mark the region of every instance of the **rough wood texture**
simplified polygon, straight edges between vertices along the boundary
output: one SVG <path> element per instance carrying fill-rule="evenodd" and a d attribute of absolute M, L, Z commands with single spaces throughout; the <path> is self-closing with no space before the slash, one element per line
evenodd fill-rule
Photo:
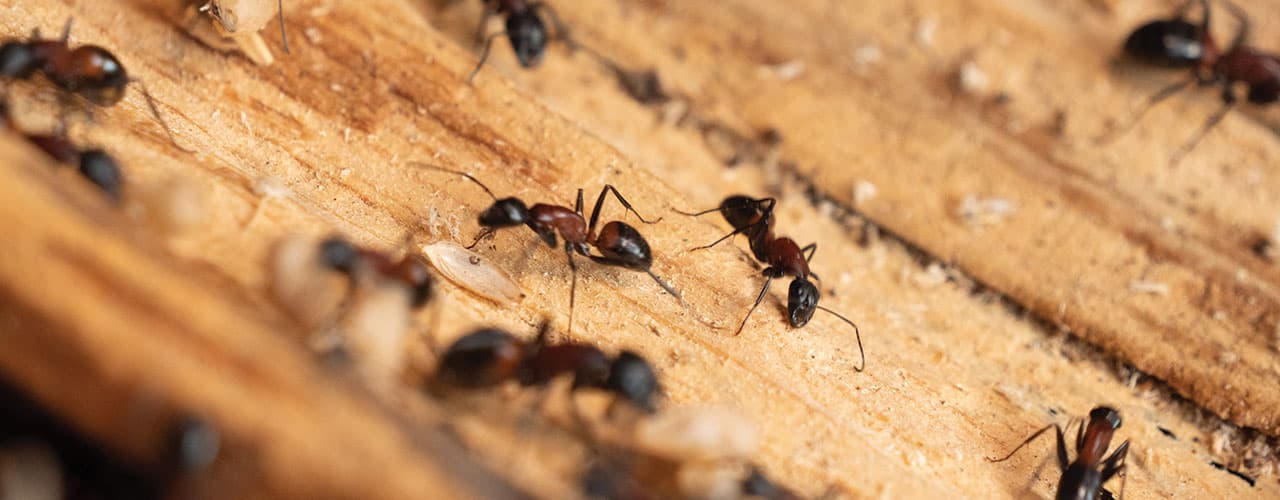
<path fill-rule="evenodd" d="M 1277 213 L 1274 174 L 1258 165 L 1275 154 L 1274 136 L 1256 126 L 1267 115 L 1235 115 L 1176 169 L 1165 157 L 1200 121 L 1178 124 L 1170 116 L 1202 116 L 1212 105 L 1191 99 L 1156 112 L 1142 127 L 1108 148 L 1088 141 L 1160 80 L 1107 69 L 1117 42 L 1131 26 L 1170 8 L 1152 3 L 1060 2 L 912 2 L 908 7 L 868 2 L 555 2 L 582 42 L 639 67 L 652 66 L 699 114 L 748 135 L 769 127 L 781 133 L 783 169 L 807 181 L 797 185 L 771 168 L 726 168 L 699 131 L 670 123 L 627 97 L 591 58 L 553 48 L 537 72 L 517 71 L 504 42 L 472 87 L 463 81 L 475 61 L 465 49 L 480 10 L 476 2 L 289 2 L 287 21 L 296 41 L 294 53 L 265 68 L 203 48 L 175 29 L 181 6 L 144 0 L 70 3 L 11 2 L 0 19 L 0 31 L 12 37 L 77 17 L 72 41 L 111 47 L 154 94 L 190 156 L 169 144 L 136 94 L 74 129 L 78 137 L 109 147 L 126 165 L 131 193 L 180 177 L 202 187 L 210 216 L 201 229 L 168 238 L 174 262 L 124 280 L 190 292 L 154 303 L 188 308 L 193 336 L 222 345 L 278 344 L 249 308 L 237 317 L 220 298 L 228 286 L 265 305 L 264 260 L 270 244 L 283 233 L 342 231 L 365 243 L 391 248 L 405 239 L 470 241 L 486 196 L 467 183 L 406 165 L 414 159 L 470 170 L 500 194 L 570 204 L 575 189 L 617 185 L 642 214 L 665 217 L 659 225 L 641 227 L 656 254 L 655 270 L 682 290 L 691 307 L 685 310 L 642 275 L 583 264 L 575 335 L 611 348 L 632 348 L 655 360 L 674 404 L 719 401 L 757 417 L 765 444 L 758 460 L 780 480 L 812 495 L 834 483 L 852 496 L 921 497 L 1018 497 L 1051 447 L 1047 439 L 1007 464 L 987 464 L 981 457 L 1005 452 L 1035 428 L 1107 402 L 1127 419 L 1119 435 L 1134 442 L 1128 498 L 1280 495 L 1273 474 L 1253 488 L 1208 464 L 1241 457 L 1234 441 L 1158 386 L 1119 381 L 1105 358 L 971 290 L 890 240 L 858 247 L 857 223 L 842 223 L 807 202 L 807 182 L 838 203 L 850 206 L 858 180 L 876 187 L 856 208 L 868 218 L 1137 368 L 1233 422 L 1279 432 L 1274 347 L 1277 272 L 1248 253 L 1248 240 L 1269 229 Z M 822 314 L 801 331 L 786 329 L 776 301 L 766 301 L 739 338 L 730 335 L 761 282 L 741 247 L 684 253 L 723 234 L 722 222 L 682 218 L 669 210 L 709 207 L 733 192 L 778 193 L 780 232 L 821 245 L 812 267 L 826 279 L 824 304 L 859 321 L 867 347 L 868 371 L 857 375 L 851 333 Z M 447 285 L 439 334 L 444 341 L 481 321 L 525 331 L 545 312 L 565 325 L 569 277 L 561 254 L 512 229 L 481 248 L 531 292 L 519 308 L 502 310 Z M 72 182 L 18 168 L 5 170 L 7 239 L 38 242 L 51 233 L 75 243 L 94 270 L 156 254 L 107 225 L 45 223 L 43 213 L 68 221 L 104 210 L 77 196 L 26 195 L 22 186 Z M 245 367 L 268 366 L 287 389 L 218 408 L 254 442 L 279 433 L 300 446 L 323 410 L 266 423 L 258 403 L 298 391 L 359 412 L 348 393 L 302 388 L 317 369 L 280 344 L 283 361 L 255 352 Z M 505 465 L 510 441 L 463 431 L 472 447 L 526 490 L 549 497 L 572 491 L 572 464 L 548 455 Z M 87 358 L 159 368 L 182 363 L 183 350 L 130 351 L 99 345 L 147 333 L 62 320 L 46 327 L 84 343 Z M 0 356 L 0 367 L 98 435 L 120 427 L 84 415 L 130 397 L 129 389 L 105 390 L 110 401 L 57 399 L 30 358 L 52 347 L 33 344 L 27 356 Z M 99 290 L 41 278 L 40 293 L 17 296 L 14 321 L 39 321 L 44 310 L 111 309 Z M 973 227 L 956 218 L 957 206 L 968 195 L 1012 199 L 1017 212 L 995 224 Z M 356 469 L 331 477 L 340 487 L 400 487 L 394 479 L 433 462 L 422 458 L 358 479 Z M 4 275 L 7 295 L 33 284 L 32 266 L 64 266 L 30 246 Z M 955 72 L 970 60 L 991 77 L 990 88 L 970 98 L 953 91 Z M 316 484 L 293 462 L 267 478 L 281 492 Z M 157 390 L 201 409 L 190 386 L 178 375 Z M 404 454 L 385 429 L 365 444 L 370 453 Z M 1165 283 L 1168 295 L 1134 293 L 1134 281 Z M 406 390 L 405 414 L 429 403 Z M 1265 35 L 1270 20 L 1260 19 L 1258 45 L 1280 47 Z M 325 441 L 298 458 L 323 462 Z M 920 42 L 922 24 L 937 23 L 931 44 Z M 780 79 L 779 66 L 799 62 L 802 72 Z M 1036 488 L 1043 492 L 1058 477 L 1049 467 Z M 203 268 L 179 283 L 174 268 Z"/>

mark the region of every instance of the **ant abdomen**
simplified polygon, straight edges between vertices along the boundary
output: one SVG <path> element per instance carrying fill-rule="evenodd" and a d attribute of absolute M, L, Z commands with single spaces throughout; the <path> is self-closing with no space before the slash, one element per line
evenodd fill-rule
<path fill-rule="evenodd" d="M 1205 49 L 1203 34 L 1198 26 L 1183 19 L 1153 21 L 1136 29 L 1127 39 L 1124 46 L 1125 53 L 1145 63 L 1172 68 L 1188 68 L 1196 66 L 1203 60 Z"/>
<path fill-rule="evenodd" d="M 607 389 L 621 396 L 643 411 L 651 414 L 656 412 L 656 399 L 661 393 L 660 384 L 656 374 L 651 365 L 642 357 L 630 351 L 622 351 L 612 364 L 608 379 L 604 385 Z"/>
<path fill-rule="evenodd" d="M 645 271 L 650 269 L 652 262 L 652 256 L 649 246 L 642 236 L 635 228 L 621 221 L 613 221 L 604 225 L 596 241 L 596 246 L 603 256 L 611 261 L 611 264 L 618 265 L 634 270 Z"/>
<path fill-rule="evenodd" d="M 111 106 L 123 99 L 125 87 L 130 82 L 126 72 L 116 57 L 101 46 L 85 45 L 74 49 L 62 60 L 55 58 L 50 62 L 57 66 L 65 65 L 67 67 L 45 72 L 59 80 L 58 84 L 80 94 L 93 103 L 103 106 Z"/>
<path fill-rule="evenodd" d="M 521 365 L 523 354 L 523 344 L 511 334 L 501 330 L 490 328 L 485 328 L 466 335 L 452 344 L 442 357 L 437 373 L 437 378 L 448 385 L 466 388 L 480 388 L 493 386 L 513 378 Z"/>

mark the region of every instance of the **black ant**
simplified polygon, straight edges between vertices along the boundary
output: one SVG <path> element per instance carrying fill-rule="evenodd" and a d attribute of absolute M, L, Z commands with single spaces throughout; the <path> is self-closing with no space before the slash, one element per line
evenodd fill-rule
<path fill-rule="evenodd" d="M 160 114 L 152 96 L 140 80 L 130 79 L 119 59 L 107 49 L 93 45 L 82 45 L 73 49 L 68 42 L 72 22 L 68 21 L 64 28 L 61 38 L 56 40 L 42 39 L 38 29 L 34 31 L 29 41 L 9 40 L 0 45 L 0 77 L 25 80 L 31 78 L 37 73 L 42 74 L 57 87 L 68 94 L 78 95 L 94 104 L 105 107 L 113 106 L 123 98 L 126 86 L 137 82 L 149 108 L 174 145 L 185 151 L 192 151 L 179 145 L 171 130 Z"/>
<path fill-rule="evenodd" d="M 1280 59 L 1275 55 L 1262 52 L 1246 45 L 1250 24 L 1246 14 L 1236 5 L 1225 2 L 1240 23 L 1240 28 L 1225 52 L 1220 51 L 1209 30 L 1211 17 L 1208 0 L 1199 0 L 1203 13 L 1200 25 L 1195 25 L 1183 18 L 1194 0 L 1189 0 L 1177 10 L 1172 18 L 1152 21 L 1141 26 L 1131 33 L 1125 42 L 1124 51 L 1135 59 L 1144 63 L 1169 68 L 1191 68 L 1191 77 L 1167 86 L 1151 96 L 1121 132 L 1133 126 L 1156 104 L 1184 89 L 1194 82 L 1202 86 L 1221 85 L 1223 106 L 1206 120 L 1199 130 L 1175 152 L 1170 162 L 1175 163 L 1192 150 L 1201 139 L 1226 116 L 1238 100 L 1233 87 L 1238 81 L 1248 86 L 1246 97 L 1249 103 L 1261 105 L 1273 103 L 1280 99 Z"/>
<path fill-rule="evenodd" d="M 580 343 L 548 344 L 549 321 L 543 321 L 534 342 L 525 342 L 505 331 L 493 328 L 479 329 L 458 339 L 445 351 L 433 380 L 445 386 L 471 389 L 488 388 L 513 379 L 525 387 L 544 387 L 560 375 L 573 374 L 572 390 L 591 388 L 608 391 L 647 414 L 656 413 L 656 401 L 662 391 L 653 367 L 640 355 L 625 350 L 612 359 L 596 347 Z"/>
<path fill-rule="evenodd" d="M 572 48 L 576 47 L 569 37 L 567 29 L 553 8 L 541 1 L 530 2 L 526 0 L 483 0 L 484 9 L 477 32 L 477 42 L 484 39 L 484 49 L 475 68 L 466 79 L 470 83 L 483 66 L 489 54 L 492 43 L 499 36 L 507 35 L 520 65 L 525 68 L 533 68 L 540 64 L 549 38 L 546 27 L 538 13 L 546 12 L 555 27 L 557 36 Z M 488 19 L 494 15 L 506 16 L 504 31 L 484 36 L 484 29 Z"/>
<path fill-rule="evenodd" d="M 12 116 L 7 101 L 0 100 L 0 128 L 18 133 L 52 159 L 65 165 L 77 165 L 81 175 L 95 185 L 114 201 L 119 202 L 123 181 L 120 168 L 112 157 L 100 149 L 81 150 L 73 144 L 61 133 L 51 135 L 27 133 L 19 129 Z"/>
<path fill-rule="evenodd" d="M 370 269 L 385 278 L 403 283 L 410 291 L 410 306 L 414 309 L 420 308 L 428 303 L 433 294 L 434 280 L 424 260 L 417 255 L 407 255 L 396 258 L 385 252 L 359 247 L 338 236 L 331 236 L 320 243 L 320 254 L 324 265 L 348 277 L 353 286 L 360 268 Z"/>
<path fill-rule="evenodd" d="M 1104 406 L 1098 406 L 1091 410 L 1087 424 L 1083 423 L 1078 427 L 1076 441 L 1076 461 L 1068 462 L 1068 452 L 1062 428 L 1055 424 L 1039 429 L 1001 459 L 987 458 L 989 462 L 1004 462 L 1036 438 L 1051 428 L 1055 429 L 1057 440 L 1057 459 L 1062 473 L 1056 498 L 1060 500 L 1091 500 L 1097 498 L 1112 498 L 1111 493 L 1102 488 L 1103 484 L 1117 474 L 1121 474 L 1122 483 L 1119 497 L 1123 498 L 1125 479 L 1125 460 L 1129 447 L 1128 439 L 1121 443 L 1110 455 L 1106 455 L 1115 432 L 1121 427 L 1122 422 L 1118 410 Z"/>
<path fill-rule="evenodd" d="M 789 237 L 776 237 L 773 233 L 775 198 L 754 199 L 744 195 L 734 195 L 723 200 L 719 207 L 695 213 L 677 212 L 688 216 L 699 216 L 715 212 L 721 213 L 734 230 L 727 235 L 710 244 L 692 249 L 699 250 L 710 248 L 739 234 L 745 234 L 748 238 L 750 247 L 755 258 L 768 266 L 762 272 L 766 280 L 757 298 L 735 332 L 735 336 L 740 334 L 750 316 L 765 297 L 774 279 L 789 276 L 794 277 L 789 288 L 787 308 L 789 324 L 795 328 L 803 327 L 809 322 L 816 310 L 823 310 L 837 317 L 854 328 L 861 357 L 861 365 L 854 370 L 860 373 L 865 367 L 865 356 L 858 326 L 852 321 L 840 314 L 818 304 L 820 292 L 809 278 L 820 279 L 809 268 L 809 262 L 816 251 L 816 242 L 802 248 Z"/>
<path fill-rule="evenodd" d="M 652 221 L 645 220 L 612 185 L 605 184 L 597 198 L 588 223 L 583 214 L 583 189 L 578 190 L 575 208 L 539 203 L 529 207 L 521 200 L 515 197 L 499 198 L 486 186 L 470 174 L 427 164 L 415 163 L 420 167 L 459 175 L 473 182 L 496 201 L 479 216 L 479 223 L 484 229 L 467 248 L 472 248 L 484 238 L 503 228 L 525 225 L 534 231 L 552 249 L 557 245 L 557 231 L 564 240 L 564 248 L 572 274 L 569 328 L 572 332 L 573 310 L 576 299 L 577 266 L 574 260 L 574 252 L 602 265 L 615 266 L 646 273 L 668 293 L 683 303 L 681 295 L 651 270 L 652 256 L 649 246 L 643 237 L 635 228 L 621 221 L 607 222 L 597 234 L 596 228 L 602 206 L 608 194 L 612 194 L 628 212 L 636 215 L 642 223 L 653 224 L 662 220 Z M 602 255 L 591 255 L 591 247 L 595 247 Z"/>

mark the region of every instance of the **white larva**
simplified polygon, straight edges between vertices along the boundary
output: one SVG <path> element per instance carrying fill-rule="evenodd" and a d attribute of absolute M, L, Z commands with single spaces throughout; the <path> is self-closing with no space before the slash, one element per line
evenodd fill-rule
<path fill-rule="evenodd" d="M 461 287 L 480 296 L 500 304 L 513 304 L 523 299 L 525 295 L 519 285 L 504 270 L 491 264 L 482 256 L 454 243 L 442 241 L 423 246 L 422 250 L 434 268 L 438 270 L 442 276 Z"/>

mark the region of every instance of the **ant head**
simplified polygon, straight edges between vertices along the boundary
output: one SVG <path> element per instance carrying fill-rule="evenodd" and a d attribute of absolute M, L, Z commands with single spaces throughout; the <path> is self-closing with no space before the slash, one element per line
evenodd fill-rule
<path fill-rule="evenodd" d="M 606 383 L 606 388 L 631 402 L 638 408 L 649 414 L 656 412 L 655 398 L 661 391 L 657 376 L 652 367 L 646 360 L 637 354 L 630 351 L 622 351 L 612 363 L 608 379 Z"/>
<path fill-rule="evenodd" d="M 1127 54 L 1135 59 L 1148 64 L 1173 68 L 1187 68 L 1197 66 L 1205 56 L 1206 49 L 1205 42 L 1206 35 L 1202 31 L 1200 27 L 1182 19 L 1152 21 L 1138 28 L 1130 34 L 1125 43 L 1124 49 Z"/>
<path fill-rule="evenodd" d="M 100 149 L 92 149 L 80 153 L 79 168 L 82 175 L 96 185 L 112 199 L 118 201 L 123 181 L 121 171 L 113 158 Z"/>
<path fill-rule="evenodd" d="M 1119 412 L 1112 408 L 1104 406 L 1100 406 L 1092 409 L 1089 416 L 1090 420 L 1094 422 L 1099 421 L 1104 421 L 1109 425 L 1112 430 L 1117 430 L 1122 426 L 1122 421 Z"/>
<path fill-rule="evenodd" d="M 352 274 L 360 254 L 359 250 L 352 244 L 339 236 L 331 236 L 320 243 L 320 256 L 323 263 L 326 267 L 345 274 Z"/>
<path fill-rule="evenodd" d="M 40 66 L 40 62 L 31 44 L 18 41 L 9 41 L 0 46 L 0 76 L 16 79 L 25 79 L 31 76 Z"/>
<path fill-rule="evenodd" d="M 613 221 L 608 223 L 602 228 L 596 241 L 596 246 L 602 255 L 609 260 L 611 264 L 639 271 L 648 271 L 652 264 L 652 256 L 649 245 L 640 233 L 633 227 L 621 221 Z"/>
<path fill-rule="evenodd" d="M 531 9 L 525 12 L 512 14 L 506 21 L 506 31 L 511 44 L 521 66 L 527 68 L 535 67 L 540 64 L 547 41 L 547 31 L 545 26 L 534 10 Z"/>
<path fill-rule="evenodd" d="M 452 386 L 471 388 L 489 387 L 511 379 L 516 375 L 523 353 L 523 344 L 512 335 L 502 330 L 491 328 L 484 328 L 471 333 L 455 341 L 442 356 L 435 379 Z"/>
<path fill-rule="evenodd" d="M 479 216 L 479 225 L 490 228 L 500 228 L 516 226 L 525 224 L 530 218 L 528 209 L 522 200 L 514 197 L 510 197 L 498 200 Z"/>
<path fill-rule="evenodd" d="M 101 47 L 86 45 L 74 49 L 70 55 L 71 64 L 73 75 L 69 75 L 73 87 L 87 99 L 97 105 L 112 106 L 123 98 L 125 89 L 130 80 L 123 66 L 113 54 Z"/>
<path fill-rule="evenodd" d="M 787 304 L 789 321 L 792 326 L 797 328 L 802 327 L 808 323 L 816 311 L 819 298 L 819 290 L 812 282 L 805 278 L 795 278 L 790 285 Z"/>
<path fill-rule="evenodd" d="M 726 221 L 736 229 L 741 229 L 758 221 L 766 210 L 766 203 L 744 195 L 735 195 L 727 198 L 720 204 L 720 209 Z"/>

